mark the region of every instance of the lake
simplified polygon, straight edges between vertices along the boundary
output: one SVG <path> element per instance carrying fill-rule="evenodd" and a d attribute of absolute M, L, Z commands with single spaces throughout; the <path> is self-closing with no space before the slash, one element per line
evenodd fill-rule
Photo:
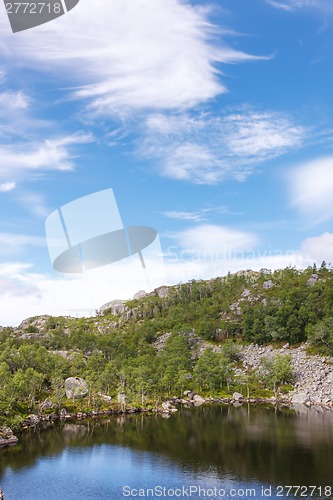
<path fill-rule="evenodd" d="M 5 500 L 109 500 L 127 498 L 326 498 L 333 498 L 333 412 L 319 408 L 300 407 L 300 413 L 289 410 L 244 405 L 238 408 L 217 405 L 183 408 L 170 417 L 139 415 L 115 416 L 97 420 L 57 424 L 47 430 L 31 430 L 22 435 L 17 446 L 0 450 L 0 484 L 5 494 Z"/>

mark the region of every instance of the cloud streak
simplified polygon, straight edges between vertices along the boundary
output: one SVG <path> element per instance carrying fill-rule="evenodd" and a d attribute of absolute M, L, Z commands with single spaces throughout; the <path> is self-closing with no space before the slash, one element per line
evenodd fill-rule
<path fill-rule="evenodd" d="M 315 262 L 319 265 L 322 261 L 326 261 L 328 263 L 333 263 L 333 234 L 328 232 L 321 235 L 307 238 L 302 242 L 301 249 L 302 253 L 304 254 L 308 261 L 312 263 Z"/>
<path fill-rule="evenodd" d="M 5 182 L 0 184 L 0 192 L 9 192 L 15 189 L 16 185 L 16 183 L 14 182 Z"/>
<path fill-rule="evenodd" d="M 304 216 L 311 222 L 316 224 L 333 219 L 333 206 L 332 202 L 333 196 L 333 156 L 326 156 L 328 157 L 318 158 L 294 168 L 287 176 L 291 204 Z"/>
<path fill-rule="evenodd" d="M 202 254 L 208 253 L 215 253 L 221 255 L 226 255 L 231 252 L 243 251 L 245 252 L 254 248 L 258 243 L 258 237 L 254 234 L 219 225 L 208 224 L 204 224 L 197 227 L 188 229 L 176 234 L 176 238 L 182 248 L 187 250 L 188 254 L 197 254 L 198 252 Z"/>
<path fill-rule="evenodd" d="M 75 156 L 71 151 L 70 147 L 79 144 L 89 143 L 95 139 L 89 134 L 72 134 L 74 135 L 60 137 L 53 139 L 49 139 L 42 141 L 22 141 L 11 143 L 0 143 L 0 179 L 8 181 L 1 184 L 6 188 L 10 187 L 12 190 L 15 186 L 13 179 L 18 180 L 23 178 L 29 172 L 34 174 L 52 170 L 59 171 L 68 171 L 74 169 L 74 160 Z"/>
<path fill-rule="evenodd" d="M 278 9 L 287 11 L 292 12 L 296 11 L 299 9 L 314 9 L 328 13 L 333 13 L 333 8 L 331 0 L 282 0 L 284 1 L 278 0 L 266 0 L 266 4 L 267 3 L 273 7 Z"/>
<path fill-rule="evenodd" d="M 28 96 L 24 92 L 20 91 L 16 92 L 10 91 L 0 92 L 0 115 L 3 116 L 7 114 L 16 110 L 26 110 L 29 106 L 30 100 Z"/>
<path fill-rule="evenodd" d="M 1 232 L 0 235 L 0 255 L 13 255 L 13 253 L 19 253 L 29 246 L 45 246 L 45 238 L 28 235 L 21 234 L 17 234 Z"/>
<path fill-rule="evenodd" d="M 214 184 L 228 179 L 245 180 L 262 163 L 281 156 L 302 146 L 307 133 L 305 128 L 297 124 L 286 114 L 271 112 L 262 112 L 247 109 L 214 116 L 206 114 L 198 115 L 191 115 L 187 113 L 170 115 L 156 114 L 149 116 L 146 121 L 143 140 L 138 144 L 138 151 L 141 156 L 158 160 L 160 172 L 167 177 L 184 180 L 200 184 Z"/>
<path fill-rule="evenodd" d="M 30 31 L 16 34 L 15 40 L 3 20 L 2 33 L 9 65 L 12 57 L 21 64 L 52 75 L 58 83 L 61 74 L 61 83 L 71 87 L 67 94 L 73 98 L 85 100 L 92 115 L 123 115 L 141 109 L 180 109 L 189 108 L 213 98 L 227 90 L 220 78 L 219 71 L 221 65 L 270 59 L 266 57 L 254 56 L 227 46 L 221 39 L 223 33 L 210 23 L 208 9 L 197 8 L 179 0 L 138 0 L 124 4 L 123 0 L 94 0 L 93 9 L 90 0 L 81 0 L 73 15 L 63 16 L 53 22 Z M 39 44 L 42 33 L 43 43 Z"/>
<path fill-rule="evenodd" d="M 207 220 L 203 215 L 203 214 L 199 212 L 179 211 L 166 211 L 161 214 L 168 218 L 179 220 L 184 220 L 198 222 L 207 221 Z"/>

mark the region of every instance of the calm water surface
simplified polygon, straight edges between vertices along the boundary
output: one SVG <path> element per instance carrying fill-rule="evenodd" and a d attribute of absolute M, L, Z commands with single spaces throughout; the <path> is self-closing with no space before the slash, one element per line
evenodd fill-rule
<path fill-rule="evenodd" d="M 333 498 L 333 412 L 303 408 L 302 413 L 270 408 L 228 408 L 214 405 L 195 408 L 183 408 L 170 418 L 137 415 L 128 417 L 114 417 L 98 421 L 57 425 L 46 431 L 32 431 L 21 436 L 20 445 L 0 451 L 0 484 L 5 493 L 5 500 L 105 500 L 131 498 L 297 498 Z M 304 486 L 297 492 L 295 487 L 288 491 L 284 486 Z"/>

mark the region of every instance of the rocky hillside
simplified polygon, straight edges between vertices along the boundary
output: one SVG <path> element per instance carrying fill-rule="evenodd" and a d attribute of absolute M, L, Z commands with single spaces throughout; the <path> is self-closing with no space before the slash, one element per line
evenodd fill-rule
<path fill-rule="evenodd" d="M 103 306 L 94 318 L 53 317 L 48 315 L 26 319 L 16 328 L 0 328 L 0 413 L 3 423 L 18 422 L 28 414 L 46 411 L 57 413 L 87 408 L 99 409 L 113 404 L 145 406 L 172 396 L 180 396 L 187 390 L 207 396 L 230 397 L 236 391 L 252 397 L 263 396 L 290 397 L 295 401 L 333 405 L 332 379 L 333 333 L 333 272 L 323 263 L 322 267 L 299 271 L 290 268 L 273 273 L 266 269 L 259 272 L 245 271 L 207 281 L 195 281 L 171 287 L 161 287 L 148 294 L 141 291 L 130 301 L 113 301 Z M 64 384 L 67 379 L 82 379 L 85 389 L 84 396 L 70 398 Z"/>
<path fill-rule="evenodd" d="M 276 349 L 271 346 L 260 346 L 251 344 L 243 347 L 241 355 L 244 365 L 244 369 L 259 369 L 262 357 L 273 358 L 279 354 L 289 354 L 293 373 L 293 388 L 288 394 L 292 401 L 296 403 L 311 403 L 329 405 L 333 404 L 333 358 L 328 356 L 310 355 L 307 352 L 309 345 L 305 343 L 298 347 L 290 348 L 288 344 L 284 346 L 280 349 Z"/>

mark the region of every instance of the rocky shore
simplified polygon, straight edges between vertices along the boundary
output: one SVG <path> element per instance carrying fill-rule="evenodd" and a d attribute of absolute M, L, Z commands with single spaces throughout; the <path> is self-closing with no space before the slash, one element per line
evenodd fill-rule
<path fill-rule="evenodd" d="M 10 428 L 6 426 L 5 426 L 1 428 L 0 429 L 0 448 L 2 447 L 11 446 L 17 443 L 18 439 Z M 1 496 L 0 495 L 0 500 L 1 500 Z"/>
<path fill-rule="evenodd" d="M 258 368 L 262 357 L 273 357 L 277 354 L 288 354 L 291 358 L 291 362 L 295 378 L 293 385 L 294 389 L 288 394 L 288 400 L 292 403 L 297 403 L 323 405 L 333 407 L 333 358 L 316 355 L 307 355 L 308 343 L 295 348 L 290 348 L 287 343 L 282 349 L 275 349 L 270 346 L 260 346 L 252 344 L 242 348 L 241 356 L 244 368 Z"/>
<path fill-rule="evenodd" d="M 31 414 L 22 422 L 22 431 L 31 427 L 41 426 L 48 427 L 56 422 L 65 422 L 69 420 L 81 420 L 116 415 L 131 415 L 139 413 L 154 414 L 158 413 L 165 418 L 169 418 L 173 413 L 178 411 L 179 404 L 189 407 L 194 406 L 200 406 L 204 404 L 217 404 L 232 405 L 235 407 L 240 407 L 245 404 L 259 405 L 266 404 L 293 409 L 299 412 L 308 410 L 312 407 L 318 410 L 328 410 L 333 409 L 333 401 L 328 402 L 326 397 L 324 402 L 318 400 L 315 396 L 311 397 L 311 393 L 302 393 L 297 389 L 287 396 L 270 397 L 266 398 L 246 397 L 236 391 L 230 398 L 221 398 L 211 397 L 205 398 L 198 394 L 189 391 L 185 391 L 183 397 L 176 397 L 170 398 L 152 408 L 132 407 L 120 409 L 116 408 L 98 411 L 94 410 L 83 412 L 70 413 L 63 409 L 57 414 Z M 18 439 L 9 427 L 3 427 L 0 431 L 0 448 L 15 445 L 18 441 Z M 252 359 L 254 367 L 260 356 L 260 349 L 265 349 L 265 355 L 273 354 L 277 350 L 250 346 L 246 349 L 251 353 L 247 358 L 248 362 Z M 302 364 L 306 362 L 308 357 L 299 349 L 294 355 L 296 364 L 298 362 Z M 304 389 L 311 386 L 312 380 L 307 377 L 300 389 Z"/>
<path fill-rule="evenodd" d="M 236 392 L 231 397 L 221 398 L 211 397 L 205 398 L 201 395 L 187 390 L 180 396 L 169 399 L 161 403 L 157 403 L 148 409 L 139 407 L 130 407 L 126 395 L 119 392 L 116 402 L 109 396 L 98 393 L 98 397 L 110 408 L 102 410 L 94 410 L 82 412 L 70 413 L 64 408 L 56 412 L 55 406 L 47 399 L 39 405 L 38 414 L 32 414 L 26 417 L 22 424 L 22 429 L 40 425 L 48 426 L 58 421 L 79 420 L 112 415 L 122 415 L 138 413 L 158 413 L 167 418 L 177 411 L 177 405 L 184 405 L 195 406 L 212 403 L 240 406 L 244 404 L 269 404 L 287 406 L 301 411 L 311 407 L 327 409 L 333 409 L 333 358 L 316 355 L 308 354 L 309 345 L 305 343 L 297 347 L 291 347 L 287 344 L 280 348 L 252 344 L 242 347 L 239 354 L 239 362 L 235 371 L 236 376 L 244 379 L 253 370 L 260 370 L 260 365 L 263 358 L 273 358 L 278 355 L 286 354 L 290 356 L 294 378 L 291 391 L 286 394 L 277 393 L 275 397 L 263 398 L 258 398 L 248 393 L 245 383 L 241 390 L 243 394 Z M 64 384 L 67 399 L 79 399 L 88 395 L 89 391 L 86 381 L 78 377 L 67 378 Z M 16 444 L 18 439 L 9 427 L 2 427 L 0 431 L 0 448 Z M 208 348 L 213 347 L 192 333 L 190 340 L 192 350 L 200 355 Z M 170 334 L 166 333 L 158 339 L 154 345 L 157 351 L 161 352 L 167 339 Z M 221 351 L 221 344 L 213 346 L 214 351 Z"/>

